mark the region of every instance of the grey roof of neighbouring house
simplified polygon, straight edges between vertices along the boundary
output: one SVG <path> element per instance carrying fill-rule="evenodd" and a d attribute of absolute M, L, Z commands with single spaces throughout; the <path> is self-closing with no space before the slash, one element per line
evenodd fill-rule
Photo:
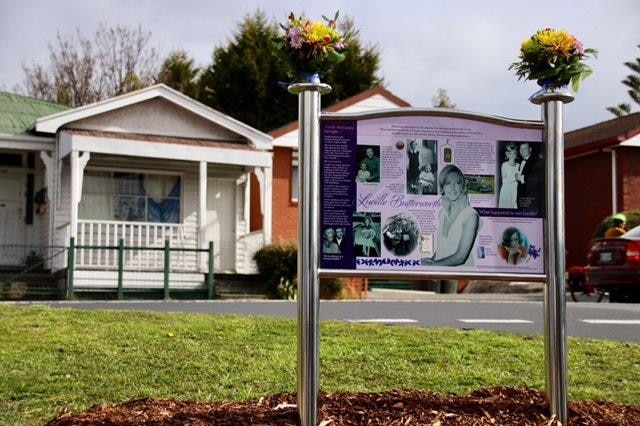
<path fill-rule="evenodd" d="M 15 135 L 25 133 L 33 128 L 37 119 L 49 115 L 69 109 L 67 106 L 57 104 L 36 99 L 11 93 L 0 91 L 0 134 L 11 134 Z"/>

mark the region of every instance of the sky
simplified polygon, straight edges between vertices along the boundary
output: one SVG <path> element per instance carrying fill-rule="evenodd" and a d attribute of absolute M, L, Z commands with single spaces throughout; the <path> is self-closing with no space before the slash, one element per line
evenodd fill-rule
<path fill-rule="evenodd" d="M 23 82 L 22 63 L 47 63 L 48 45 L 55 41 L 57 32 L 71 36 L 77 30 L 89 38 L 101 22 L 111 25 L 141 26 L 152 33 L 152 44 L 160 49 L 163 56 L 176 49 L 186 49 L 200 65 L 210 64 L 213 50 L 228 43 L 242 18 L 260 8 L 274 21 L 284 23 L 289 12 L 304 13 L 309 19 L 320 20 L 322 14 L 331 15 L 337 10 L 354 19 L 362 42 L 377 45 L 381 53 L 381 74 L 388 90 L 416 107 L 431 107 L 431 99 L 439 88 L 445 88 L 459 109 L 517 119 L 540 120 L 540 108 L 527 101 L 537 89 L 535 82 L 520 82 L 508 68 L 517 58 L 520 43 L 540 28 L 562 28 L 577 36 L 585 45 L 599 50 L 598 59 L 586 61 L 594 70 L 594 74 L 583 82 L 574 102 L 564 107 L 565 129 L 572 130 L 614 118 L 605 107 L 631 101 L 621 80 L 631 71 L 622 64 L 640 57 L 640 0 L 557 0 L 553 1 L 483 0 L 328 0 L 321 1 L 261 0 L 0 0 L 0 90 L 12 91 Z"/>

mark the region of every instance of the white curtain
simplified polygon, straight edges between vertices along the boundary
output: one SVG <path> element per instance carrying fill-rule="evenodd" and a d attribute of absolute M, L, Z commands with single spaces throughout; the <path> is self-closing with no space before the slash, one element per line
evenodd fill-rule
<path fill-rule="evenodd" d="M 109 171 L 89 171 L 85 170 L 83 184 L 81 201 L 79 205 L 79 218 L 93 220 L 112 220 L 114 211 L 113 206 L 113 180 Z"/>

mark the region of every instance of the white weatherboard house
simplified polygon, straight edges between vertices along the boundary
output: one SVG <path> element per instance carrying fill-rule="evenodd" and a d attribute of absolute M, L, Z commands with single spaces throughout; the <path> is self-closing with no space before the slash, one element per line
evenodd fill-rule
<path fill-rule="evenodd" d="M 0 156 L 21 156 L 21 161 L 0 163 L 0 220 L 1 244 L 44 246 L 67 246 L 72 236 L 80 246 L 114 246 L 123 238 L 125 246 L 162 247 L 167 239 L 172 247 L 206 248 L 211 240 L 214 244 L 214 268 L 215 272 L 254 273 L 251 254 L 271 238 L 271 137 L 232 118 L 210 108 L 164 85 L 157 85 L 97 103 L 40 117 L 30 131 L 19 135 L 0 134 Z M 75 262 L 75 288 L 116 287 L 117 262 L 115 250 L 77 250 Z M 162 287 L 163 252 L 127 250 L 125 258 L 125 287 Z M 172 254 L 171 288 L 198 288 L 203 285 L 207 264 L 205 254 L 179 253 Z M 261 184 L 259 192 L 264 221 L 262 230 L 249 233 L 250 190 L 248 178 L 253 171 Z M 0 266 L 23 265 L 27 250 L 4 250 Z M 66 257 L 59 256 L 50 260 L 47 266 L 55 271 L 66 267 Z M 35 199 L 31 221 L 25 219 L 30 197 Z M 24 190 L 28 179 L 32 184 Z"/>

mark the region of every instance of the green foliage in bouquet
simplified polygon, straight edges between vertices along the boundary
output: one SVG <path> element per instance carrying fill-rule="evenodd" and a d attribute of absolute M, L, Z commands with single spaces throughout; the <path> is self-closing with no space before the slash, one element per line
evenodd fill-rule
<path fill-rule="evenodd" d="M 536 80 L 541 86 L 546 84 L 552 87 L 559 87 L 567 85 L 571 81 L 573 91 L 578 91 L 580 82 L 589 76 L 594 71 L 581 61 L 590 56 L 595 58 L 597 54 L 597 49 L 585 48 L 580 40 L 566 31 L 547 28 L 539 30 L 531 37 L 523 41 L 520 50 L 519 61 L 512 63 L 509 69 L 514 69 L 519 79 Z"/>

